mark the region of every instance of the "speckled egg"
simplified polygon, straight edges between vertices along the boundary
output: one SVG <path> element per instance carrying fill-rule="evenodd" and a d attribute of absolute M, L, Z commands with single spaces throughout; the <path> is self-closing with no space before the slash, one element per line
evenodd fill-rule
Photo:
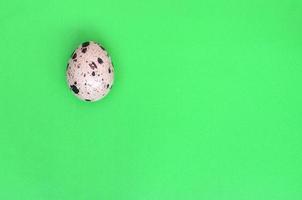
<path fill-rule="evenodd" d="M 68 85 L 73 93 L 82 100 L 87 101 L 96 101 L 101 99 L 107 95 L 111 89 L 113 84 L 114 78 L 114 71 L 111 59 L 106 50 L 99 44 L 92 41 L 82 43 L 74 52 L 69 60 L 67 66 L 67 79 Z"/>

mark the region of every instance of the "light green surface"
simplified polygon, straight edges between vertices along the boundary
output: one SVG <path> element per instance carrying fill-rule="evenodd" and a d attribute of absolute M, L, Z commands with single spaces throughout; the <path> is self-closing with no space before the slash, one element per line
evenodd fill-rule
<path fill-rule="evenodd" d="M 2 1 L 0 3 L 0 96 L 0 200 L 254 200 L 302 200 L 302 194 L 302 0 L 297 0 L 215 0 L 166 0 L 144 1 L 137 0 L 35 1 Z M 108 50 L 115 65 L 115 84 L 110 94 L 101 102 L 91 103 L 79 101 L 68 89 L 65 78 L 66 63 L 72 51 L 82 42 L 88 40 L 100 41 Z"/>

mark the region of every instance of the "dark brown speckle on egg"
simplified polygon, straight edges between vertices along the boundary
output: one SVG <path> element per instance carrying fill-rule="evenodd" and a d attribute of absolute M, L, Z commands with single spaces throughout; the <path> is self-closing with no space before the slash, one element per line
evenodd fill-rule
<path fill-rule="evenodd" d="M 82 43 L 82 47 L 86 47 L 89 46 L 90 42 L 89 41 L 87 42 Z"/>
<path fill-rule="evenodd" d="M 74 59 L 78 56 L 77 55 L 75 52 L 72 57 L 72 59 Z"/>
<path fill-rule="evenodd" d="M 83 48 L 82 51 L 82 53 L 86 53 L 87 49 L 88 48 Z"/>

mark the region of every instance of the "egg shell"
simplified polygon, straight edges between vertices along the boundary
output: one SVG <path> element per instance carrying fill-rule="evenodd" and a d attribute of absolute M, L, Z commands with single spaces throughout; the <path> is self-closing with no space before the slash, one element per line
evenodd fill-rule
<path fill-rule="evenodd" d="M 99 44 L 93 41 L 91 41 L 82 43 L 72 54 L 68 62 L 66 71 L 67 81 L 68 85 L 73 93 L 80 99 L 86 101 L 96 101 L 101 99 L 107 95 L 111 89 L 113 84 L 114 78 L 114 70 L 111 59 L 106 50 Z"/>

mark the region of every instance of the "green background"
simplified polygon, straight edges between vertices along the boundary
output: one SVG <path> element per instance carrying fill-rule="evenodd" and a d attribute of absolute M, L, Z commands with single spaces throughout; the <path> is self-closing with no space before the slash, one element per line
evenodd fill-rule
<path fill-rule="evenodd" d="M 177 0 L 156 0 L 152 1 L 130 0 L 87 0 L 27 1 L 1 0 L 0 5 L 0 157 L 0 199 L 9 200 L 199 200 L 302 200 L 302 96 L 301 92 L 302 62 L 302 0 L 296 0 Z M 66 83 L 65 72 L 66 64 L 72 51 L 82 42 L 91 40 L 100 41 L 111 54 L 115 67 L 115 84 L 111 92 L 104 100 L 94 103 L 82 102 L 72 95 Z"/>

